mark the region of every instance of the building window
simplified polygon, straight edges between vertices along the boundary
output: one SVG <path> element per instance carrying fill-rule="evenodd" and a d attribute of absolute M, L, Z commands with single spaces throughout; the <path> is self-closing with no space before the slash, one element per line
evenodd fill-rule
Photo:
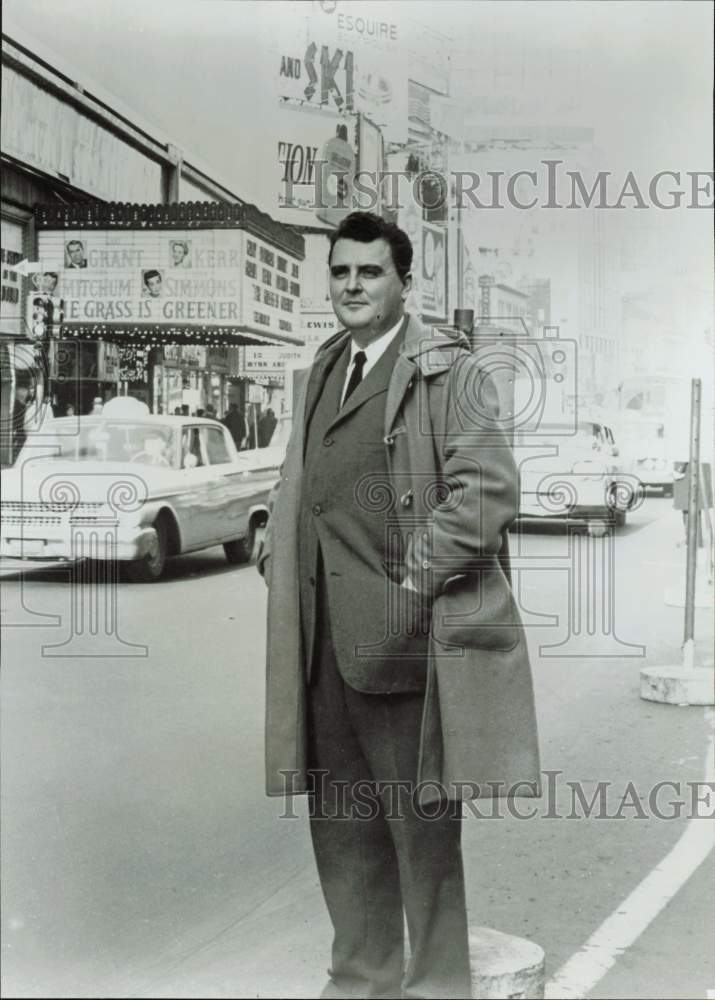
<path fill-rule="evenodd" d="M 259 258 L 261 262 L 269 265 L 274 267 L 275 259 L 274 254 L 265 247 L 261 246 L 259 249 Z"/>
<path fill-rule="evenodd" d="M 28 255 L 29 247 L 28 225 L 3 210 L 0 222 L 0 262 L 2 266 L 1 304 L 0 311 L 0 335 L 19 337 L 24 336 L 23 322 L 24 310 L 23 279 L 17 272 L 10 270 L 10 265 L 14 265 Z"/>

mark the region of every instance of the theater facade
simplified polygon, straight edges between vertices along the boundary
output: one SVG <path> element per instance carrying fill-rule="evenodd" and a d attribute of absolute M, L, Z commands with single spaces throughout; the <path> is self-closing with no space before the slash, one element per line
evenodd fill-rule
<path fill-rule="evenodd" d="M 289 350 L 302 344 L 300 316 L 301 266 L 306 253 L 303 237 L 252 206 L 208 171 L 188 152 L 167 141 L 123 103 L 48 54 L 38 54 L 35 42 L 16 31 L 2 39 L 2 198 L 0 203 L 2 284 L 0 324 L 1 425 L 9 427 L 16 371 L 27 368 L 36 373 L 39 396 L 59 415 L 72 405 L 76 412 L 89 412 L 96 400 L 127 392 L 144 399 L 156 412 L 213 408 L 220 417 L 234 401 L 243 409 L 266 379 L 246 369 L 245 351 L 272 344 Z M 0 457 L 6 465 L 8 444 L 3 438 Z"/>

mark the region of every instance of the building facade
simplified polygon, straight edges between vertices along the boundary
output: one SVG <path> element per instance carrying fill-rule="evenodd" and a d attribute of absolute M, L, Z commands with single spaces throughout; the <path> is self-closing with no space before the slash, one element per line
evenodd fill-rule
<path fill-rule="evenodd" d="M 36 375 L 38 403 L 61 415 L 71 406 L 76 412 L 89 412 L 96 398 L 105 400 L 125 391 L 145 399 L 153 409 L 168 412 L 187 406 L 193 411 L 211 406 L 220 417 L 231 401 L 247 407 L 251 376 L 241 369 L 240 344 L 294 342 L 299 335 L 232 336 L 220 343 L 172 344 L 166 337 L 122 339 L 121 328 L 94 336 L 75 336 L 70 347 L 63 346 L 67 316 L 60 314 L 61 289 L 55 292 L 58 271 L 64 284 L 90 276 L 84 237 L 70 234 L 60 260 L 43 261 L 38 208 L 77 213 L 79 206 L 173 206 L 190 205 L 195 215 L 201 204 L 245 206 L 244 200 L 173 144 L 165 140 L 117 100 L 61 63 L 38 57 L 34 43 L 19 34 L 2 39 L 2 185 L 1 218 L 2 306 L 0 313 L 0 350 L 2 427 L 11 428 L 16 372 L 26 370 Z M 280 229 L 292 247 L 302 239 L 269 219 L 265 226 Z M 0 447 L 2 464 L 9 463 L 10 435 L 5 432 Z M 289 325 L 300 331 L 300 303 Z"/>

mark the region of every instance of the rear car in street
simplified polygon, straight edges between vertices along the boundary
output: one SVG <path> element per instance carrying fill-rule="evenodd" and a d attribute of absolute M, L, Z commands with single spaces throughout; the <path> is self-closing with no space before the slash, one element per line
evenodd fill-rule
<path fill-rule="evenodd" d="M 675 444 L 667 439 L 663 421 L 634 417 L 629 420 L 622 420 L 619 424 L 618 435 L 624 467 L 639 479 L 646 490 L 656 492 L 666 497 L 673 497 L 674 469 L 674 459 L 681 456 L 673 452 Z"/>
<path fill-rule="evenodd" d="M 606 425 L 590 421 L 581 421 L 575 427 L 567 422 L 543 424 L 539 429 L 539 435 L 515 433 L 514 454 L 519 467 L 521 486 L 519 521 L 569 521 L 585 525 L 591 534 L 602 534 L 610 524 L 620 526 L 625 524 L 626 514 L 637 502 L 639 493 L 637 478 L 624 472 L 618 458 L 619 452 L 611 429 Z"/>

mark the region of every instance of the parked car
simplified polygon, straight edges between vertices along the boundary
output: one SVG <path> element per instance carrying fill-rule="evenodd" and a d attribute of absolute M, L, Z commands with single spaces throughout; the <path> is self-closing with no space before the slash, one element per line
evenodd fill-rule
<path fill-rule="evenodd" d="M 45 427 L 42 438 L 28 439 L 13 468 L 3 473 L 0 513 L 0 555 L 27 560 L 67 560 L 85 557 L 120 560 L 130 581 L 151 582 L 161 578 L 168 557 L 221 544 L 230 563 L 249 562 L 268 519 L 267 497 L 278 476 L 285 445 L 238 452 L 228 430 L 218 421 L 190 417 L 150 415 L 146 412 L 122 416 L 104 411 L 103 415 L 55 419 Z"/>
<path fill-rule="evenodd" d="M 565 422 L 541 425 L 538 435 L 515 433 L 514 454 L 519 467 L 521 486 L 519 520 L 545 519 L 583 522 L 593 534 L 603 533 L 609 523 L 619 525 L 625 524 L 626 513 L 636 502 L 638 494 L 635 478 L 625 474 L 618 459 L 619 451 L 610 427 L 596 422 L 582 421 L 575 427 Z"/>
<path fill-rule="evenodd" d="M 625 468 L 639 479 L 646 489 L 660 492 L 664 496 L 673 496 L 674 464 L 670 451 L 672 447 L 665 436 L 665 425 L 658 420 L 633 419 L 620 423 L 618 433 L 620 446 Z"/>

